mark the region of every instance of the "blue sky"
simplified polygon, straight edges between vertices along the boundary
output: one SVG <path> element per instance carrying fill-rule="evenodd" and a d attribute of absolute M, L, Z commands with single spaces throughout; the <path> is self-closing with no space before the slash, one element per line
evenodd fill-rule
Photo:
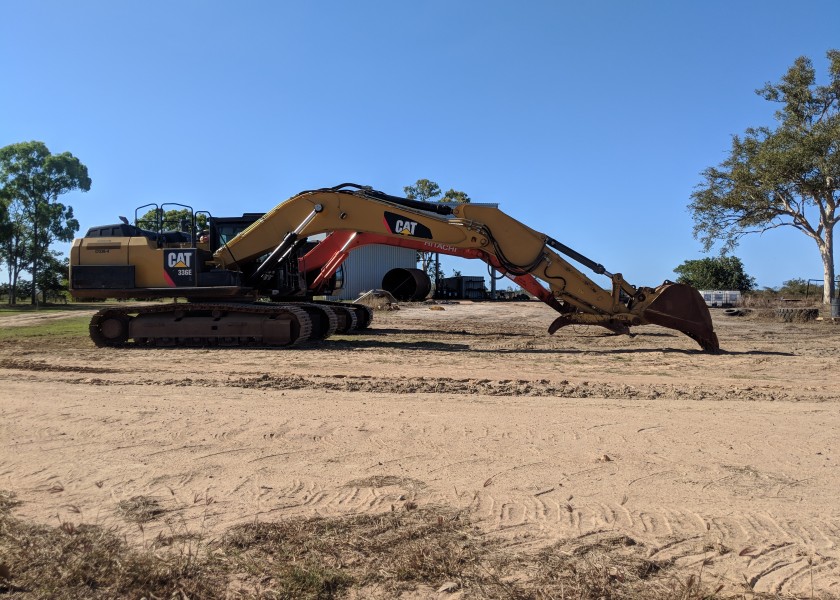
<path fill-rule="evenodd" d="M 657 285 L 686 259 L 703 258 L 686 205 L 703 169 L 724 159 L 732 136 L 748 127 L 772 123 L 774 107 L 753 93 L 767 81 L 777 81 L 799 55 L 809 56 L 824 79 L 827 49 L 840 48 L 840 3 L 835 0 L 662 2 L 336 1 L 287 2 L 133 1 L 0 1 L 0 146 L 33 139 L 45 142 L 52 152 L 70 151 L 88 166 L 93 183 L 90 192 L 65 195 L 85 230 L 152 202 L 179 202 L 223 216 L 267 210 L 298 191 L 352 181 L 395 194 L 421 177 L 467 192 L 474 201 L 497 202 L 510 215 L 582 252 L 638 285 Z M 734 252 L 763 287 L 797 277 L 821 277 L 821 263 L 813 240 L 785 227 L 747 240 Z M 484 274 L 481 263 L 445 261 L 446 273 Z"/>

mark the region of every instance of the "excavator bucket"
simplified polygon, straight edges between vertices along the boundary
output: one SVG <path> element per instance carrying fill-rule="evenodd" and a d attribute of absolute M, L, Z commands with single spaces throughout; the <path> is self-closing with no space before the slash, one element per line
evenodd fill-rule
<path fill-rule="evenodd" d="M 710 312 L 699 292 L 691 286 L 683 284 L 666 282 L 655 290 L 656 297 L 642 313 L 643 318 L 650 323 L 677 330 L 697 341 L 706 352 L 718 352 L 720 348 L 713 326 Z"/>

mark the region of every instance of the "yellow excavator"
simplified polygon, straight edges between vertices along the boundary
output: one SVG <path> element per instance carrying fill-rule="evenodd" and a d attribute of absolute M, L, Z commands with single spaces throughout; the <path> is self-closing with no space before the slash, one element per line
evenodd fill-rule
<path fill-rule="evenodd" d="M 373 314 L 365 305 L 313 301 L 313 296 L 329 295 L 335 286 L 340 265 L 353 247 L 373 242 L 482 260 L 559 312 L 548 333 L 570 324 L 598 325 L 617 333 L 629 333 L 632 326 L 655 324 L 680 331 L 695 340 L 708 353 L 720 350 L 708 308 L 699 293 L 690 286 L 667 281 L 655 288 L 632 286 L 620 276 L 554 239 L 528 227 L 491 205 L 426 203 L 395 196 L 353 183 L 301 192 L 264 214 L 207 218 L 207 230 L 197 232 L 196 215 L 190 208 L 188 220 L 169 232 L 159 218 L 153 227 L 143 228 L 121 216 L 121 223 L 94 227 L 71 245 L 70 292 L 75 298 L 185 298 L 189 301 L 108 307 L 93 315 L 89 334 L 98 346 L 147 345 L 230 345 L 289 346 L 369 327 Z M 568 258 L 611 280 L 611 289 L 602 289 L 569 262 Z M 155 208 L 155 214 L 164 215 L 163 206 Z"/>

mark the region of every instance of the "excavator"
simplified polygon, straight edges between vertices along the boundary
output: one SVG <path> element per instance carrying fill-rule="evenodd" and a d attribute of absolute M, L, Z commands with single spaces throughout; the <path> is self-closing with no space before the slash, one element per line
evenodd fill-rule
<path fill-rule="evenodd" d="M 617 334 L 630 334 L 630 327 L 652 324 L 677 330 L 694 339 L 706 353 L 720 351 L 708 308 L 699 293 L 691 286 L 667 281 L 657 287 L 634 287 L 622 277 L 560 242 L 529 227 L 492 205 L 429 203 L 396 196 L 348 182 L 334 187 L 303 191 L 264 213 L 249 213 L 241 217 L 207 218 L 208 229 L 196 232 L 196 214 L 179 230 L 165 231 L 160 221 L 149 230 L 120 217 L 121 223 L 94 227 L 72 244 L 70 262 L 70 294 L 77 299 L 115 298 L 119 299 L 172 298 L 174 302 L 140 305 L 110 306 L 94 314 L 88 330 L 97 346 L 293 346 L 339 333 L 350 333 L 368 328 L 374 315 L 365 305 L 313 300 L 330 294 L 336 287 L 341 265 L 353 248 L 367 244 L 384 244 L 481 260 L 557 311 L 548 333 L 573 324 L 601 326 Z M 610 289 L 603 289 L 572 265 L 568 258 L 611 281 Z"/>

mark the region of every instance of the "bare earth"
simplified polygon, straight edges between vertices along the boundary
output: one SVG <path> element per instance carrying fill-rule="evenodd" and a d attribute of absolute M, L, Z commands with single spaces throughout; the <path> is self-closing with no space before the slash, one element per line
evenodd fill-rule
<path fill-rule="evenodd" d="M 548 337 L 553 311 L 539 303 L 461 304 L 430 310 L 429 305 L 403 305 L 400 311 L 377 312 L 371 331 L 293 350 L 96 349 L 87 339 L 70 346 L 45 340 L 0 342 L 0 442 L 0 489 L 14 490 L 22 502 L 15 515 L 55 525 L 62 520 L 116 525 L 138 542 L 156 534 L 154 522 L 141 531 L 118 515 L 118 502 L 137 496 L 152 496 L 187 529 L 213 536 L 233 524 L 298 515 L 333 515 L 388 511 L 410 502 L 461 507 L 490 535 L 502 537 L 514 552 L 527 552 L 562 538 L 623 533 L 647 545 L 654 559 L 674 558 L 689 573 L 739 586 L 748 581 L 756 591 L 840 595 L 840 329 L 830 323 L 788 324 L 714 314 L 724 355 L 703 355 L 689 338 L 654 326 L 639 328 L 637 337 L 613 336 L 594 328 L 568 328 Z M 17 317 L 4 317 L 2 327 L 13 326 Z"/>

